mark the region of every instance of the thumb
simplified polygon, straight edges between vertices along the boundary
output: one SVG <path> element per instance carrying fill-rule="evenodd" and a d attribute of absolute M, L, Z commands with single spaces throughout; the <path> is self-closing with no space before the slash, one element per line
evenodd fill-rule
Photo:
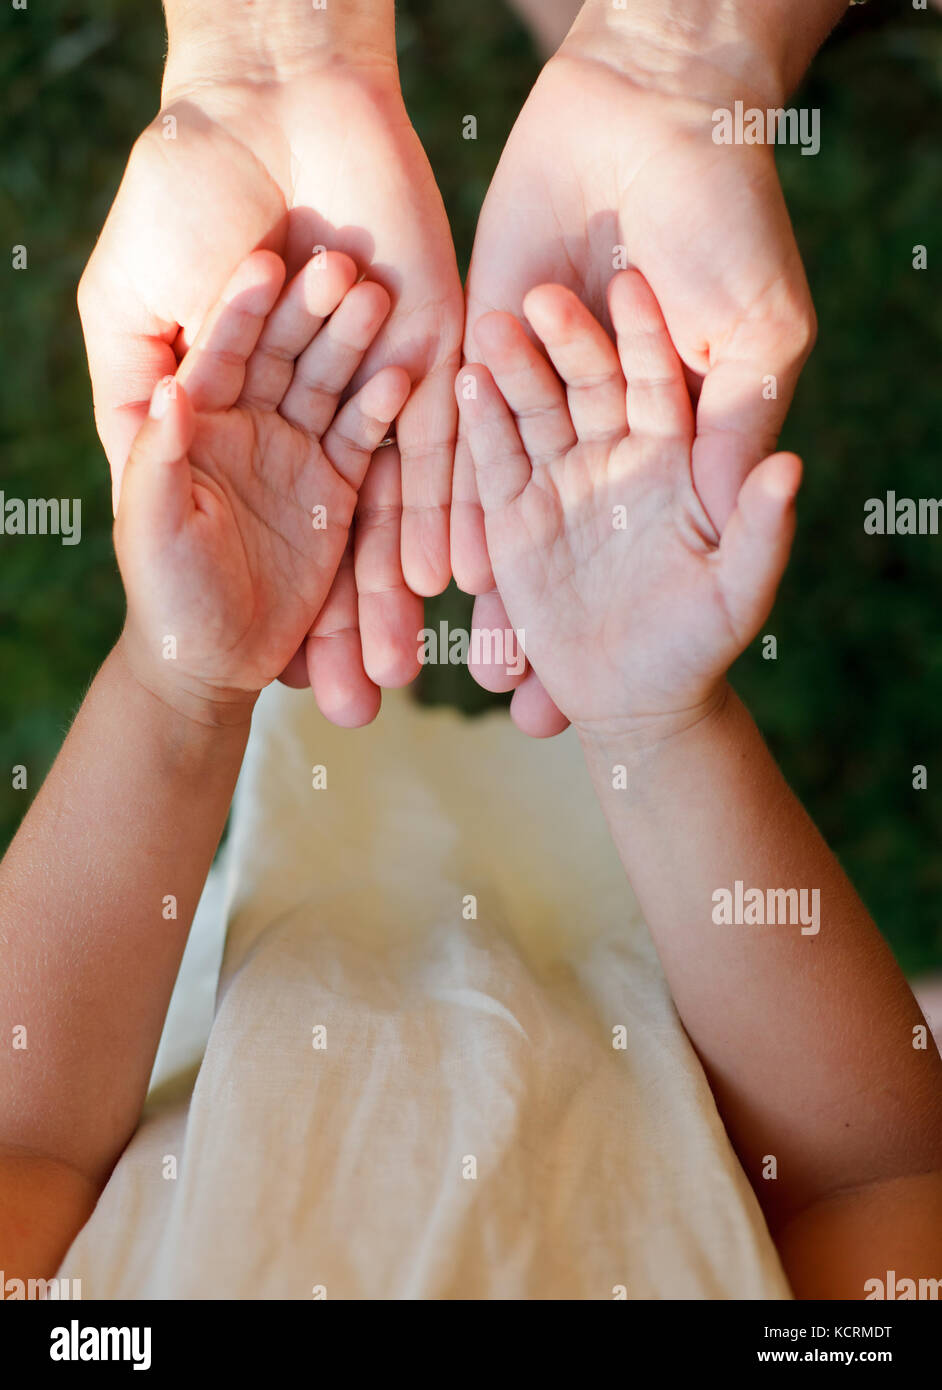
<path fill-rule="evenodd" d="M 692 459 L 694 485 L 718 534 L 722 534 L 735 508 L 742 484 L 750 472 L 760 461 L 775 451 L 796 380 L 779 365 L 775 374 L 779 398 L 766 401 L 762 394 L 761 378 L 752 362 L 721 360 L 715 363 L 704 378 L 697 403 L 696 430 Z"/>
<path fill-rule="evenodd" d="M 767 458 L 748 475 L 739 492 L 735 508 L 722 534 L 719 549 L 723 593 L 729 613 L 745 641 L 750 641 L 772 608 L 777 588 L 787 565 L 795 529 L 795 499 L 802 479 L 802 462 L 795 454 L 779 453 Z"/>
<path fill-rule="evenodd" d="M 134 531 L 146 520 L 150 535 L 166 540 L 179 531 L 192 505 L 192 484 L 187 454 L 195 432 L 195 415 L 185 389 L 174 377 L 164 377 L 154 388 L 147 416 L 132 445 L 121 481 L 116 524 L 120 529 Z"/>
<path fill-rule="evenodd" d="M 91 377 L 96 426 L 112 472 L 113 508 L 117 510 L 121 478 L 133 442 L 142 425 L 155 384 L 167 373 L 174 374 L 178 363 L 172 344 L 177 325 L 158 320 L 124 282 L 117 286 L 107 254 L 101 258 L 107 243 L 107 226 L 78 287 L 78 304 Z"/>

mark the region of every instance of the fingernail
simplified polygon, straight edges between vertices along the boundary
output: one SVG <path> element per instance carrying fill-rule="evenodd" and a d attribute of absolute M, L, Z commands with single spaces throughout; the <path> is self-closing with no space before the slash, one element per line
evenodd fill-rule
<path fill-rule="evenodd" d="M 170 402 L 175 397 L 175 377 L 167 376 L 157 383 L 152 396 L 149 409 L 149 418 L 156 420 L 160 420 L 166 415 Z"/>

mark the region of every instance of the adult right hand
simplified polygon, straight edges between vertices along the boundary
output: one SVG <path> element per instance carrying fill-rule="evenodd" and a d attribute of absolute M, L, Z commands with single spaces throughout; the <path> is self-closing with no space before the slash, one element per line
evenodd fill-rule
<path fill-rule="evenodd" d="M 445 212 L 427 160 L 401 102 L 389 0 L 338 17 L 295 0 L 264 0 L 250 11 L 238 3 L 224 12 L 178 0 L 167 6 L 170 48 L 159 114 L 135 144 L 118 195 L 79 286 L 79 307 L 88 350 L 96 419 L 117 491 L 125 461 L 158 379 L 172 373 L 234 269 L 258 246 L 278 251 L 292 276 L 320 247 L 345 252 L 389 290 L 394 309 L 351 386 L 351 391 L 388 363 L 407 369 L 414 389 L 397 422 L 398 446 L 378 451 L 361 492 L 355 548 L 351 546 L 321 618 L 283 678 L 295 685 L 312 683 L 322 712 L 339 724 L 360 725 L 376 715 L 382 685 L 405 685 L 419 670 L 416 635 L 422 624 L 420 595 L 438 592 L 449 580 L 448 515 L 456 415 L 453 388 L 463 325 L 462 293 Z"/>
<path fill-rule="evenodd" d="M 714 144 L 713 111 L 743 98 L 746 106 L 777 106 L 824 34 L 833 0 L 821 4 L 820 31 L 785 21 L 792 0 L 769 0 L 768 9 L 738 0 L 706 4 L 701 0 L 636 0 L 620 18 L 607 0 L 589 0 L 558 54 L 548 61 L 510 135 L 479 219 L 467 288 L 466 357 L 477 359 L 476 324 L 492 309 L 521 316 L 524 295 L 544 282 L 566 285 L 607 327 L 606 292 L 616 268 L 637 267 L 653 287 L 697 405 L 693 468 L 694 486 L 718 538 L 749 471 L 772 451 L 816 330 L 813 307 L 769 146 Z M 460 436 L 456 460 L 452 517 L 452 561 L 460 587 L 476 595 L 474 626 L 505 631 L 511 625 L 494 584 L 469 453 Z M 489 689 L 516 689 L 510 711 L 521 729 L 538 736 L 553 735 L 566 725 L 532 671 L 522 675 L 484 666 L 474 673 Z M 517 379 L 513 404 L 523 433 L 536 431 L 528 416 L 536 379 L 531 371 Z"/>

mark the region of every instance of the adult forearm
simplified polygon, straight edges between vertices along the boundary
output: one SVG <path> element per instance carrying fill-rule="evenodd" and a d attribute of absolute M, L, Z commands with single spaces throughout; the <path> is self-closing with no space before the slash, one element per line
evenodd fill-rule
<path fill-rule="evenodd" d="M 205 726 L 172 710 L 134 680 L 120 643 L 99 672 L 59 755 L 0 868 L 0 1011 L 7 1043 L 0 1053 L 0 1146 L 18 1146 L 70 1164 L 102 1182 L 136 1124 L 190 923 L 225 822 L 248 733 L 248 722 L 225 728 Z"/>
<path fill-rule="evenodd" d="M 837 862 L 785 782 L 747 712 L 732 693 L 710 719 L 664 740 L 617 737 L 584 742 L 593 778 L 625 866 L 650 926 L 682 1020 L 702 1060 L 731 1138 L 773 1225 L 836 1189 L 942 1166 L 942 1064 L 931 1043 L 920 1048 L 922 1016 L 888 949 Z"/>
<path fill-rule="evenodd" d="M 290 80 L 338 57 L 359 65 L 396 63 L 394 0 L 331 0 L 320 9 L 309 0 L 227 0 L 224 5 L 217 0 L 164 0 L 168 32 L 168 73 L 172 80 L 179 69 L 188 79 L 196 70 L 208 81 L 220 75 L 245 80 Z"/>
<path fill-rule="evenodd" d="M 763 100 L 782 102 L 800 80 L 819 47 L 846 10 L 849 0 L 632 0 L 621 9 L 610 0 L 586 0 L 568 41 L 616 64 L 676 84 L 678 93 L 709 99 L 728 82 Z"/>
<path fill-rule="evenodd" d="M 850 7 L 851 0 L 765 0 L 758 4 L 753 0 L 737 0 L 737 7 L 742 17 L 742 23 L 755 33 L 755 43 L 771 42 L 782 77 L 783 92 L 787 95 L 800 82 L 818 50 L 830 33 Z"/>

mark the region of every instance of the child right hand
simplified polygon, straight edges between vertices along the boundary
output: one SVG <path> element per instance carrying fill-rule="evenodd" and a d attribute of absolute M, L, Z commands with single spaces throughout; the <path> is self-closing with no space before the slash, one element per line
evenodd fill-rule
<path fill-rule="evenodd" d="M 689 725 L 714 708 L 725 689 L 724 673 L 758 632 L 769 612 L 789 554 L 802 464 L 791 454 L 771 455 L 747 477 L 732 515 L 719 539 L 696 492 L 692 460 L 695 422 L 683 371 L 651 289 L 637 270 L 615 276 L 608 297 L 618 348 L 576 296 L 559 285 L 538 286 L 524 300 L 524 313 L 552 362 L 552 367 L 512 315 L 493 312 L 479 321 L 475 334 L 486 365 L 465 367 L 455 389 L 471 449 L 497 588 L 534 670 L 557 707 L 584 734 L 606 735 L 644 731 L 646 737 Z"/>
<path fill-rule="evenodd" d="M 206 723 L 237 723 L 249 716 L 260 689 L 278 677 L 313 630 L 344 553 L 359 489 L 371 457 L 410 393 L 409 375 L 400 367 L 383 368 L 340 408 L 340 397 L 390 310 L 389 294 L 375 282 L 355 283 L 358 269 L 349 257 L 332 251 L 311 262 L 284 288 L 284 264 L 273 252 L 256 251 L 238 269 L 176 372 L 154 391 L 149 417 L 137 436 L 124 474 L 115 526 L 115 546 L 129 606 L 122 642 L 137 679 L 173 707 Z M 342 692 L 335 692 L 331 717 L 343 723 Z"/>

